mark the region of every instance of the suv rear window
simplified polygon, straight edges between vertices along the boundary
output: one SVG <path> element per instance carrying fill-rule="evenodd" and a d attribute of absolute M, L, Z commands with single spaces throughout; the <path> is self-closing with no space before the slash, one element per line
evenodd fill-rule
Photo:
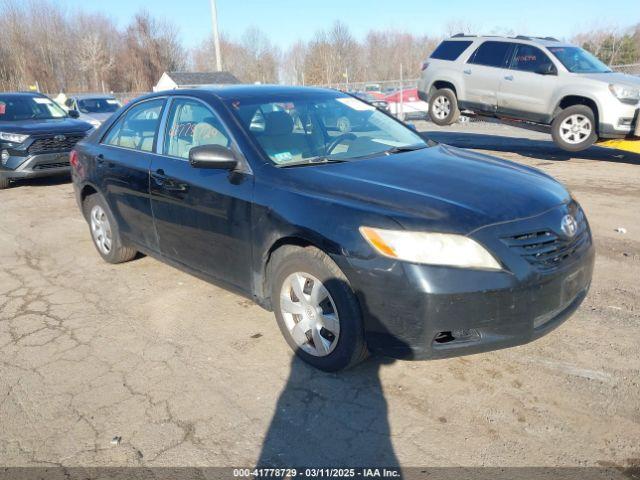
<path fill-rule="evenodd" d="M 447 60 L 451 61 L 455 60 L 471 45 L 472 41 L 444 41 L 435 49 L 430 58 L 436 59 Z"/>
<path fill-rule="evenodd" d="M 469 61 L 469 63 L 494 67 L 506 68 L 506 57 L 511 48 L 512 44 L 508 42 L 490 41 L 486 41 L 480 45 L 476 51 L 472 55 Z"/>

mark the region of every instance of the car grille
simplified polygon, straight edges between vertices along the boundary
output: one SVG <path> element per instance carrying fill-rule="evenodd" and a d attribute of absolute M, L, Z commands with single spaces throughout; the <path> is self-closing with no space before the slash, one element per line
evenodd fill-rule
<path fill-rule="evenodd" d="M 590 235 L 584 215 L 579 208 L 575 215 L 578 226 L 576 234 L 571 239 L 559 235 L 549 229 L 545 229 L 502 238 L 503 242 L 537 268 L 541 270 L 548 270 L 557 268 L 587 248 L 591 242 Z"/>
<path fill-rule="evenodd" d="M 71 162 L 67 161 L 63 161 L 61 162 L 42 163 L 33 167 L 33 170 L 44 170 L 51 169 L 69 167 Z"/>
<path fill-rule="evenodd" d="M 56 139 L 55 137 L 60 135 L 43 138 L 38 138 L 29 146 L 28 151 L 29 154 L 35 154 L 59 152 L 66 152 L 71 150 L 77 142 L 84 138 L 84 135 L 80 134 L 74 134 L 72 135 L 62 135 L 65 139 Z"/>

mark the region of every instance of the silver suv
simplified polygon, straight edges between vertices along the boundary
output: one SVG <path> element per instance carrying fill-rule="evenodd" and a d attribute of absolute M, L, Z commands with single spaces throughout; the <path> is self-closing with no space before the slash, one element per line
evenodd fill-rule
<path fill-rule="evenodd" d="M 450 125 L 457 120 L 461 110 L 468 110 L 474 113 L 550 126 L 554 142 L 564 150 L 577 151 L 590 147 L 598 138 L 621 138 L 640 134 L 638 115 L 640 108 L 640 77 L 615 73 L 591 54 L 576 46 L 564 43 L 552 38 L 537 38 L 520 36 L 513 38 L 469 36 L 458 34 L 442 42 L 422 66 L 422 76 L 418 85 L 419 98 L 429 103 L 429 113 L 433 122 L 439 125 Z"/>

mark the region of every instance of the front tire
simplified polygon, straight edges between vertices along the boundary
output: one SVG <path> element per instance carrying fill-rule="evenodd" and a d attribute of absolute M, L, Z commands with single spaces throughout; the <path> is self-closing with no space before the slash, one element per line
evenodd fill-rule
<path fill-rule="evenodd" d="M 552 137 L 555 144 L 559 147 L 566 151 L 575 152 L 587 149 L 597 140 L 597 136 L 595 118 L 594 112 L 588 106 L 582 105 L 574 105 L 561 111 L 552 122 Z"/>
<path fill-rule="evenodd" d="M 94 245 L 102 258 L 107 262 L 113 264 L 122 263 L 133 259 L 137 253 L 135 249 L 124 245 L 121 239 L 117 223 L 103 198 L 98 194 L 93 194 L 85 199 L 83 205 L 84 215 L 88 222 Z"/>
<path fill-rule="evenodd" d="M 10 180 L 7 178 L 0 178 L 0 190 L 6 189 L 9 188 L 10 184 Z"/>
<path fill-rule="evenodd" d="M 324 371 L 338 371 L 354 366 L 366 358 L 367 351 L 364 339 L 364 332 L 359 303 L 347 279 L 337 265 L 324 252 L 312 247 L 303 248 L 294 246 L 286 246 L 276 250 L 269 263 L 268 273 L 271 285 L 271 300 L 279 327 L 288 344 L 301 359 L 313 366 Z"/>
<path fill-rule="evenodd" d="M 436 90 L 431 96 L 429 103 L 429 116 L 432 122 L 440 126 L 452 125 L 458 120 L 460 113 L 456 96 L 453 90 L 446 88 Z"/>

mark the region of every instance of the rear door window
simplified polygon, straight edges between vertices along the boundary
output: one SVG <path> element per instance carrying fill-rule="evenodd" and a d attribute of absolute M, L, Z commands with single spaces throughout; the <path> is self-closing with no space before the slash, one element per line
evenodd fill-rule
<path fill-rule="evenodd" d="M 515 54 L 511 60 L 510 67 L 512 69 L 530 72 L 538 72 L 549 65 L 554 66 L 547 55 L 538 48 L 530 45 L 518 45 L 516 48 Z"/>
<path fill-rule="evenodd" d="M 476 51 L 472 55 L 468 63 L 493 67 L 506 68 L 507 59 L 513 45 L 509 42 L 487 41 L 480 45 Z"/>
<path fill-rule="evenodd" d="M 443 60 L 447 60 L 454 61 L 471 45 L 472 41 L 444 41 L 435 49 L 430 58 Z"/>
<path fill-rule="evenodd" d="M 154 147 L 159 123 L 162 110 L 165 100 L 163 99 L 153 99 L 155 100 L 144 101 L 134 106 L 127 111 L 110 130 L 102 142 L 105 144 L 147 152 L 152 152 Z"/>

